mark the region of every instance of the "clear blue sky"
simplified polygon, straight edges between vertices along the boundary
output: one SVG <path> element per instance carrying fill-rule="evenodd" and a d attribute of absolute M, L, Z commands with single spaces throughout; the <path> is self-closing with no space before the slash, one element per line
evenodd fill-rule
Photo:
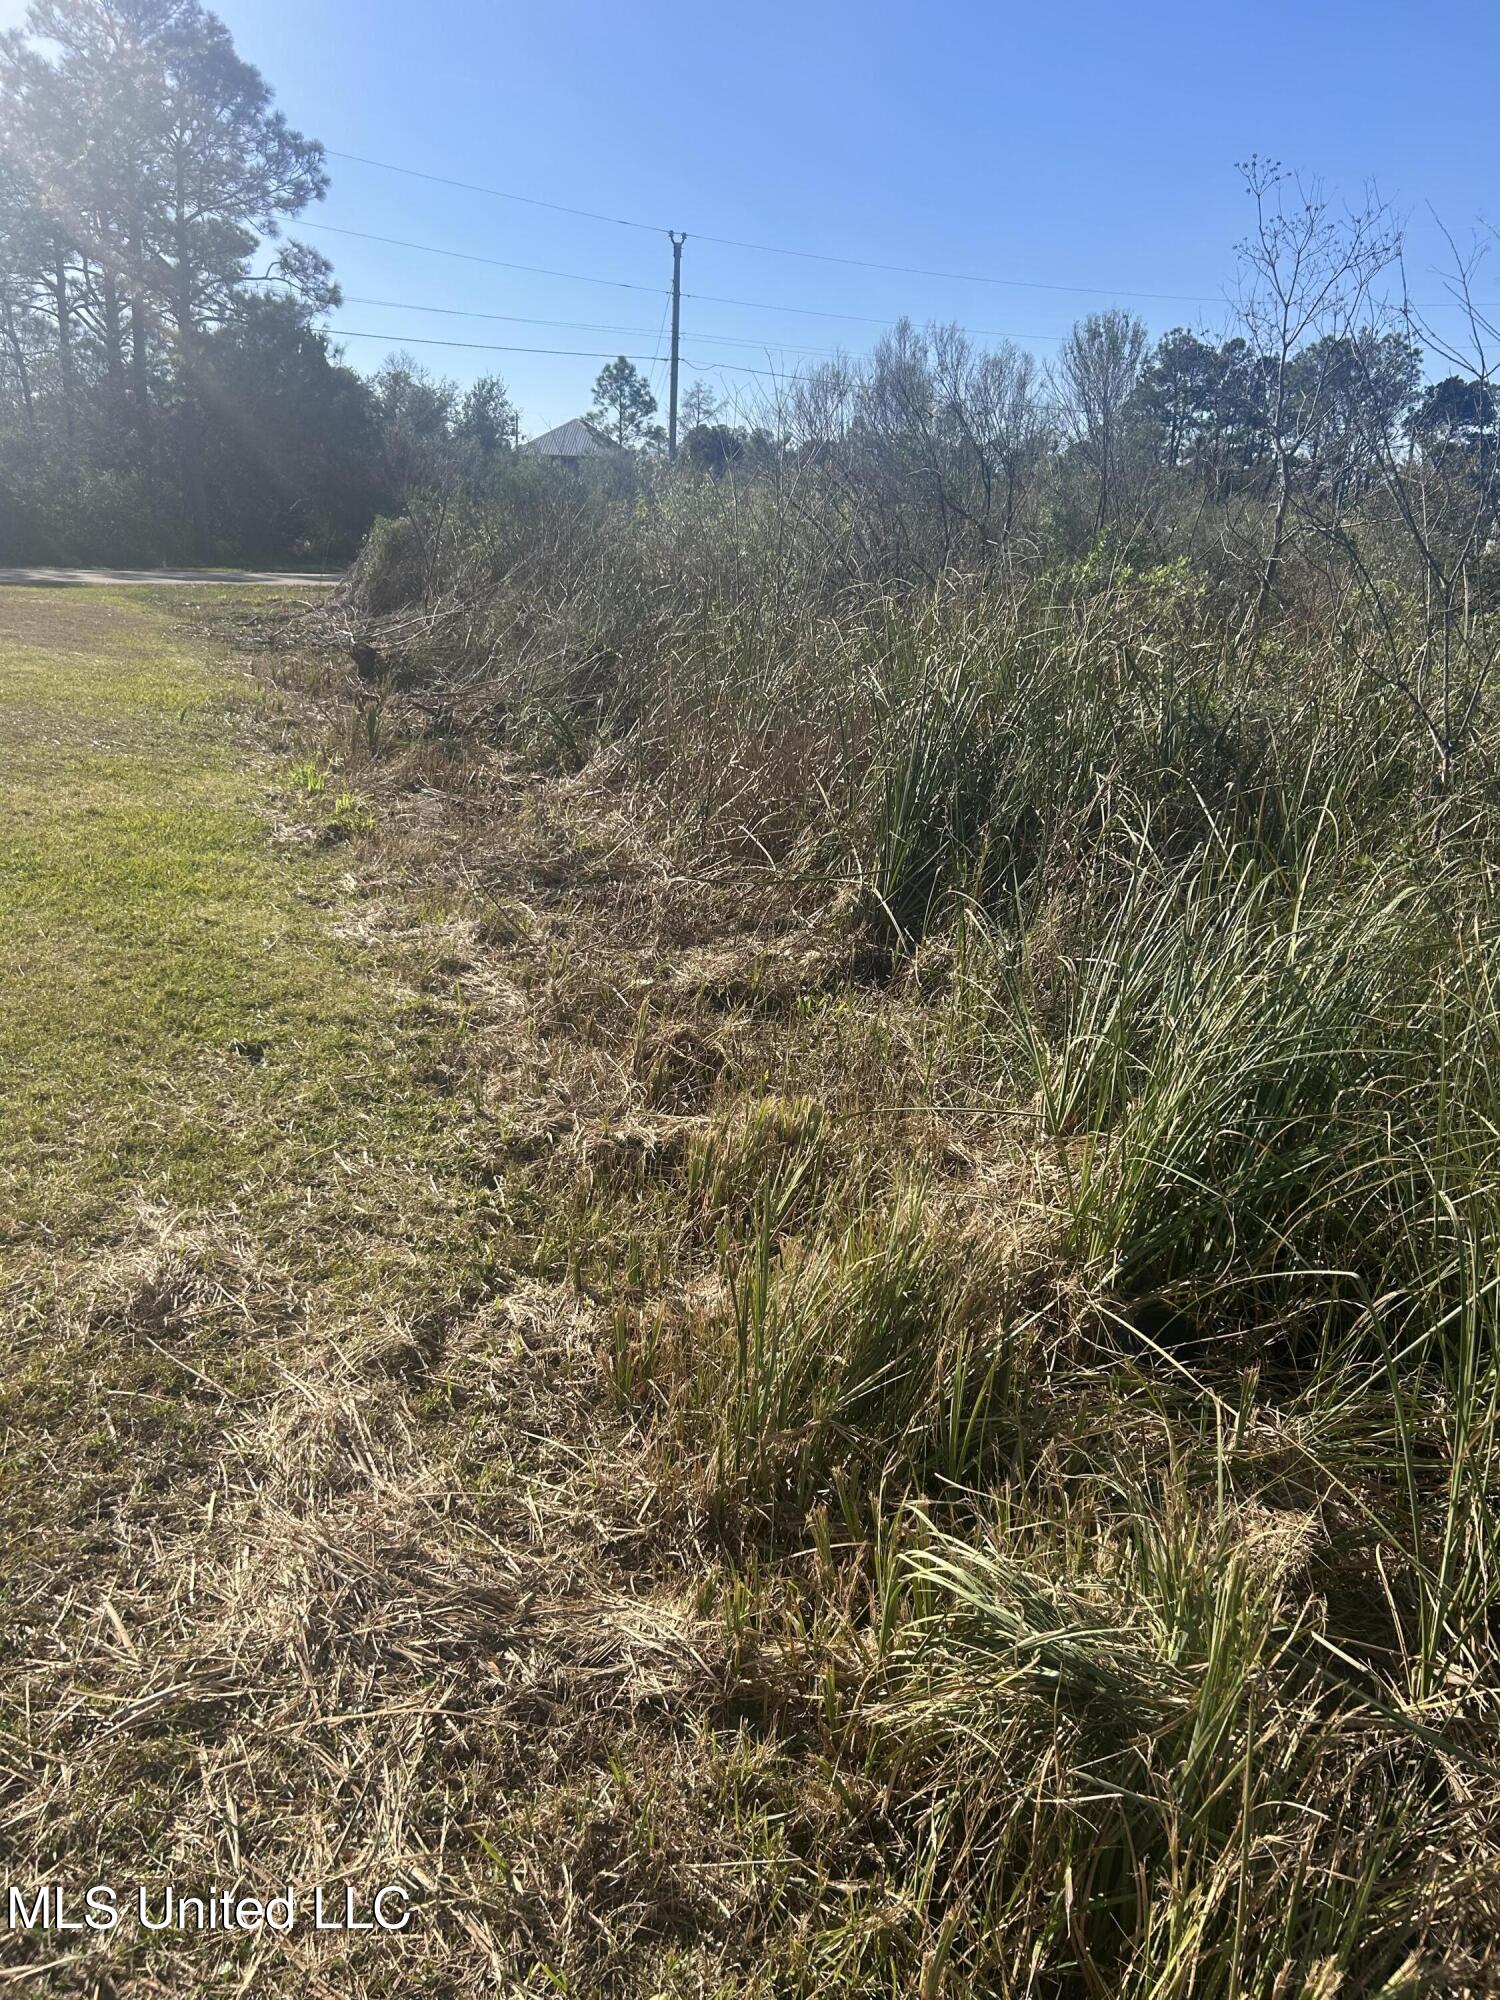
<path fill-rule="evenodd" d="M 879 329 L 866 323 L 704 301 L 696 293 L 889 320 L 904 311 L 1010 335 L 1045 356 L 1077 314 L 1108 302 L 1133 306 L 1156 332 L 1179 322 L 1221 328 L 1248 209 L 1233 162 L 1258 149 L 1356 198 L 1370 178 L 1410 221 L 1413 273 L 1427 277 L 1441 256 L 1429 204 L 1464 238 L 1480 215 L 1500 223 L 1500 162 L 1491 107 L 1500 54 L 1500 12 L 1490 0 L 1424 7 L 1303 0 L 1232 9 L 1203 3 L 1014 5 L 961 0 L 928 9 L 890 4 L 610 5 L 584 0 L 497 7 L 492 0 L 226 0 L 218 9 L 294 124 L 330 147 L 557 202 L 687 230 L 683 351 L 690 361 L 795 368 L 799 348 L 866 347 Z M 403 340 L 431 367 L 464 380 L 493 367 L 507 378 L 531 433 L 586 409 L 600 351 L 662 356 L 670 251 L 663 237 L 400 177 L 334 158 L 331 195 L 305 219 L 638 286 L 632 291 L 447 259 L 304 229 L 331 256 L 348 298 L 336 325 L 398 336 L 394 342 L 349 339 L 347 357 L 366 368 Z M 1052 290 L 861 271 L 706 243 L 704 234 L 1026 281 Z M 417 338 L 590 350 L 572 359 L 419 346 Z M 406 302 L 588 326 L 450 318 L 357 299 Z M 0 24 L 21 19 L 25 0 L 0 0 Z M 758 378 L 725 371 L 710 380 L 748 386 Z M 1500 296 L 1499 245 L 1486 294 Z M 665 405 L 663 363 L 651 371 Z"/>

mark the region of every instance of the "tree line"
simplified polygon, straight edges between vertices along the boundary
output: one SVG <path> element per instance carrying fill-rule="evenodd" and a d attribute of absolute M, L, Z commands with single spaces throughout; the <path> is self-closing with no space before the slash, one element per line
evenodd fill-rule
<path fill-rule="evenodd" d="M 488 375 L 463 392 L 399 355 L 368 377 L 346 364 L 320 320 L 340 299 L 329 260 L 284 231 L 328 186 L 324 149 L 276 111 L 269 87 L 199 0 L 34 0 L 24 28 L 0 37 L 0 545 L 15 558 L 107 560 L 344 558 L 378 515 L 403 513 L 418 493 L 481 493 L 509 467 L 518 420 L 503 380 Z M 1434 589 L 1453 566 L 1437 546 L 1483 549 L 1495 526 L 1497 400 L 1485 357 L 1494 339 L 1462 271 L 1454 291 L 1465 339 L 1433 331 L 1408 307 L 1375 308 L 1374 281 L 1399 268 L 1400 242 L 1384 211 L 1342 216 L 1267 162 L 1243 169 L 1255 222 L 1240 250 L 1240 325 L 1220 340 L 1180 327 L 1153 342 L 1139 319 L 1115 309 L 1080 319 L 1047 369 L 1015 346 L 981 349 L 958 328 L 897 325 L 864 361 L 843 358 L 790 379 L 733 422 L 701 380 L 684 397 L 682 463 L 688 473 L 788 478 L 859 546 L 930 579 L 952 562 L 983 563 L 1040 529 L 1069 541 L 1154 534 L 1183 506 L 1216 510 L 1219 536 L 1255 574 L 1259 624 L 1298 535 L 1337 539 L 1378 488 L 1419 542 Z M 639 461 L 661 456 L 664 439 L 650 385 L 623 356 L 600 371 L 588 419 L 601 437 Z"/>
<path fill-rule="evenodd" d="M 342 363 L 317 321 L 340 298 L 327 258 L 282 230 L 327 189 L 324 148 L 287 124 L 262 76 L 237 54 L 225 25 L 194 0 L 35 0 L 23 28 L 0 37 L 0 540 L 13 557 L 135 560 L 348 554 L 378 512 L 399 509 L 444 458 L 476 472 L 509 441 L 511 411 L 503 383 L 489 377 L 461 395 L 400 360 L 368 379 Z"/>

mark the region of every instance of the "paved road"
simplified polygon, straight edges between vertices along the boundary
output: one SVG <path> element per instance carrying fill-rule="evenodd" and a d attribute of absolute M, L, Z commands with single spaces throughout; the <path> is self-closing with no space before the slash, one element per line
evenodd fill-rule
<path fill-rule="evenodd" d="M 151 584 L 186 585 L 227 584 L 272 586 L 282 588 L 328 588 L 339 580 L 338 574 L 319 576 L 302 573 L 262 572 L 233 569 L 217 570 L 169 569 L 153 570 L 16 567 L 0 569 L 0 585 L 81 586 Z"/>

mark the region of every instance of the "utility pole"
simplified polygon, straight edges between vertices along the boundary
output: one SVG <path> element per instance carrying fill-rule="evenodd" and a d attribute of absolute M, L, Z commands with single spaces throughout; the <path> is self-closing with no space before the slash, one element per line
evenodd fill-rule
<path fill-rule="evenodd" d="M 677 453 L 679 364 L 680 358 L 680 335 L 681 269 L 682 247 L 686 239 L 685 232 L 668 231 L 673 248 L 672 315 L 670 370 L 668 453 L 670 461 L 675 461 Z"/>

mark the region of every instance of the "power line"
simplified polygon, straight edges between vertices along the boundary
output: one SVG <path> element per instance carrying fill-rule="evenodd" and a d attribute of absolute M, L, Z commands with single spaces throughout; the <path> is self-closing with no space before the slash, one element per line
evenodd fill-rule
<path fill-rule="evenodd" d="M 1159 302 L 1224 305 L 1223 298 L 1210 295 L 1193 295 L 1001 277 L 911 266 L 704 235 L 699 240 L 726 247 L 894 274 L 920 276 L 958 282 L 1065 294 L 1137 299 Z"/>
<path fill-rule="evenodd" d="M 802 260 L 829 263 L 846 267 L 1000 287 L 1167 302 L 1223 305 L 1222 297 L 1068 284 L 919 267 L 713 235 L 697 230 L 689 232 L 697 242 Z M 399 165 L 390 162 L 328 149 L 332 157 L 349 160 L 370 167 L 515 202 L 654 233 L 669 233 L 662 226 L 551 202 Z"/>
<path fill-rule="evenodd" d="M 661 357 L 661 342 L 666 323 L 667 314 L 670 308 L 670 296 L 664 304 L 662 313 L 655 339 L 652 364 L 647 373 L 648 382 L 652 381 Z"/>
<path fill-rule="evenodd" d="M 399 301 L 344 294 L 344 303 L 451 317 L 459 317 L 512 324 L 553 327 L 577 331 L 596 331 L 652 337 L 650 326 L 633 326 L 509 314 L 466 308 L 454 308 L 410 301 Z M 767 342 L 756 336 L 731 336 L 720 333 L 696 331 L 690 337 L 695 343 L 770 346 L 776 351 L 837 358 L 839 350 L 777 341 Z M 654 336 L 658 347 L 664 318 Z"/>
<path fill-rule="evenodd" d="M 335 326 L 328 329 L 330 337 L 336 340 L 352 338 L 384 341 L 398 348 L 410 345 L 424 345 L 461 350 L 611 360 L 621 358 L 615 350 L 590 351 L 547 347 L 449 340 L 368 330 L 349 329 Z M 725 370 L 780 378 L 781 371 L 724 361 L 705 365 L 688 361 L 688 366 L 699 372 Z M 640 353 L 624 355 L 625 359 L 650 366 L 658 364 L 661 358 L 659 348 L 652 357 Z"/>
<path fill-rule="evenodd" d="M 639 284 L 526 264 L 379 235 L 369 232 L 322 223 L 299 222 L 299 227 L 417 251 L 499 268 L 657 295 L 666 295 L 666 288 Z"/>
<path fill-rule="evenodd" d="M 317 223 L 302 223 L 298 226 L 358 239 L 498 268 L 669 297 L 669 289 L 543 267 L 538 267 L 404 239 L 396 239 L 346 227 Z M 897 320 L 830 309 L 800 307 L 776 302 L 748 300 L 719 295 L 684 292 L 683 297 L 696 303 L 710 303 L 804 317 L 811 316 L 889 328 L 899 324 Z M 976 328 L 965 328 L 973 337 L 1054 341 L 1064 338 L 1061 334 Z"/>
<path fill-rule="evenodd" d="M 448 317 L 458 317 L 519 325 L 548 327 L 578 331 L 594 331 L 653 338 L 659 354 L 660 337 L 665 325 L 666 306 L 655 332 L 648 326 L 601 322 L 585 322 L 552 317 L 509 314 L 473 308 L 456 308 L 409 300 L 396 300 L 341 293 L 341 303 Z M 751 336 L 736 336 L 700 330 L 690 336 L 695 343 L 752 346 L 765 350 L 838 359 L 843 350 Z M 267 281 L 260 278 L 247 278 L 239 282 L 249 286 Z"/>
<path fill-rule="evenodd" d="M 890 328 L 897 325 L 900 321 L 876 316 L 843 312 L 827 309 L 799 307 L 706 294 L 684 293 L 684 297 L 699 303 L 713 303 L 749 309 L 765 310 L 802 316 L 812 316 Z M 1063 334 L 1028 332 L 1006 332 L 994 329 L 964 328 L 963 330 L 976 337 L 999 339 L 1057 341 L 1066 338 Z"/>
<path fill-rule="evenodd" d="M 666 227 L 641 222 L 506 191 L 330 148 L 324 148 L 329 156 L 418 179 L 552 211 L 653 233 L 667 234 Z"/>
<path fill-rule="evenodd" d="M 847 267 L 991 286 L 1122 299 L 1223 306 L 1230 303 L 1225 295 L 1198 295 L 1005 277 L 899 264 L 692 231 L 697 242 L 806 261 L 825 262 Z M 671 234 L 669 227 L 553 202 L 330 148 L 330 156 L 385 171 L 508 201 L 656 234 Z M 1468 302 L 1450 297 L 1441 301 L 1411 302 L 1413 311 L 1467 310 Z M 987 337 L 1054 339 L 1062 336 L 1020 334 L 1007 336 L 991 334 Z M 1496 311 L 1495 302 L 1474 302 L 1476 310 Z"/>
<path fill-rule="evenodd" d="M 610 360 L 620 358 L 615 350 L 578 350 L 547 347 L 446 340 L 428 337 L 331 327 L 328 334 L 335 340 L 354 338 L 385 341 L 398 348 L 410 345 L 426 345 L 446 348 L 532 355 L 541 355 Z M 633 362 L 649 363 L 654 359 L 641 353 L 622 357 Z"/>
<path fill-rule="evenodd" d="M 746 373 L 784 382 L 790 376 L 796 378 L 796 370 L 787 371 L 726 362 L 694 362 L 684 355 L 683 362 L 697 374 L 728 371 Z"/>

